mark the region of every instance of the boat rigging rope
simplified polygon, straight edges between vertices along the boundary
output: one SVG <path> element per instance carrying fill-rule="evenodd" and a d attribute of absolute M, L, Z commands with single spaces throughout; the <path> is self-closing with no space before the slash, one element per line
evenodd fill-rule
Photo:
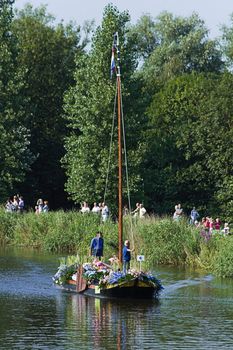
<path fill-rule="evenodd" d="M 127 150 L 126 145 L 125 130 L 124 119 L 123 110 L 123 106 L 121 90 L 121 85 L 120 87 L 121 106 L 121 119 L 122 125 L 123 143 L 124 157 L 125 161 L 126 177 L 127 192 L 129 209 L 130 230 L 130 239 L 133 247 L 135 246 L 134 243 L 133 225 L 132 221 L 131 210 L 130 189 L 129 184 L 128 165 L 127 156 Z"/>
<path fill-rule="evenodd" d="M 106 200 L 106 196 L 108 188 L 108 184 L 110 169 L 111 158 L 112 148 L 113 141 L 114 127 L 116 112 L 117 93 L 117 84 L 116 87 L 114 102 L 114 106 L 112 120 L 111 134 L 109 150 L 109 154 L 107 170 L 105 185 L 104 198 L 104 203 Z"/>
<path fill-rule="evenodd" d="M 129 211 L 130 228 L 129 237 L 133 247 L 134 247 L 133 222 L 132 223 L 131 209 L 132 211 L 131 204 L 130 196 L 129 181 L 128 169 L 127 152 L 126 146 L 125 127 L 124 122 L 123 107 L 121 89 L 121 85 L 120 87 L 121 111 L 121 117 L 122 129 L 123 141 L 124 159 L 126 175 L 126 180 L 127 192 Z M 115 122 L 116 112 L 117 97 L 118 93 L 117 82 L 116 83 L 116 88 L 114 102 L 114 106 L 112 120 L 111 133 L 109 151 L 108 163 L 107 170 L 105 186 L 104 197 L 104 202 L 106 201 L 106 197 L 108 189 L 108 185 L 110 169 L 111 159 L 113 140 Z"/>

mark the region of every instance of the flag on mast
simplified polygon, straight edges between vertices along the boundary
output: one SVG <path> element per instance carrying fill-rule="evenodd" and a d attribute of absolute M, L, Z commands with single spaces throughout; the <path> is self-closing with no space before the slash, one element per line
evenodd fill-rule
<path fill-rule="evenodd" d="M 110 75 L 111 79 L 116 72 L 116 66 L 115 57 L 115 53 L 118 43 L 118 33 L 114 33 L 113 38 L 112 53 L 111 60 Z"/>
<path fill-rule="evenodd" d="M 113 75 L 116 71 L 115 56 L 115 49 L 113 46 L 112 49 L 111 63 L 110 76 L 112 80 Z"/>

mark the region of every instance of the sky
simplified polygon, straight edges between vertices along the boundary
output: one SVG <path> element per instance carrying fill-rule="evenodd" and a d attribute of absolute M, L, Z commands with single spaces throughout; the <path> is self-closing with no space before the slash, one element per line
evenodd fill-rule
<path fill-rule="evenodd" d="M 38 7 L 41 4 L 47 4 L 48 12 L 54 15 L 59 22 L 62 18 L 65 22 L 74 21 L 78 23 L 76 24 L 82 25 L 84 21 L 94 19 L 96 24 L 100 24 L 104 7 L 110 2 L 118 7 L 119 11 L 128 10 L 131 16 L 132 23 L 136 23 L 142 14 L 148 13 L 153 17 L 155 17 L 163 11 L 169 11 L 175 15 L 184 16 L 190 16 L 194 11 L 198 13 L 200 17 L 204 20 L 209 31 L 211 39 L 220 35 L 220 29 L 223 24 L 228 25 L 230 24 L 230 16 L 233 12 L 233 0 L 114 0 L 110 1 L 104 0 L 15 0 L 15 6 L 19 9 L 23 8 L 26 3 L 31 3 L 34 7 Z"/>

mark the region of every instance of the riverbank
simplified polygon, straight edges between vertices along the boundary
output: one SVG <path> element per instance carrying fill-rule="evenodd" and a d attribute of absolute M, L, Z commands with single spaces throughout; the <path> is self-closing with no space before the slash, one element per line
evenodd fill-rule
<path fill-rule="evenodd" d="M 130 219 L 124 218 L 125 222 L 124 226 L 125 230 L 124 235 L 124 239 L 130 239 L 135 248 L 135 254 L 141 254 L 145 255 L 146 261 L 146 268 L 158 264 L 187 265 L 196 268 L 202 268 L 220 276 L 233 277 L 233 236 L 224 236 L 221 234 L 216 234 L 207 240 L 200 235 L 200 229 L 190 226 L 186 221 L 176 222 L 169 218 L 161 218 L 152 217 L 134 222 L 131 230 Z M 33 213 L 26 213 L 21 215 L 6 213 L 0 210 L 0 243 L 5 244 L 19 245 L 34 247 L 42 250 L 58 252 L 64 252 L 68 254 L 78 254 L 83 257 L 87 256 L 89 252 L 90 239 L 94 237 L 97 230 L 103 231 L 105 242 L 105 256 L 106 260 L 114 254 L 117 254 L 118 238 L 117 229 L 117 225 L 110 221 L 102 224 L 99 217 L 94 215 L 83 215 L 74 211 L 65 212 L 61 211 L 53 212 L 37 215 Z"/>

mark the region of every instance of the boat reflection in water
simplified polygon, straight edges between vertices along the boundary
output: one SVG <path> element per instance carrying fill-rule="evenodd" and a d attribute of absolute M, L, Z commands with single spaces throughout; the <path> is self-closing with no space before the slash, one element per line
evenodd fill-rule
<path fill-rule="evenodd" d="M 125 349 L 136 346 L 139 348 L 140 343 L 145 345 L 146 342 L 145 337 L 151 340 L 152 336 L 149 332 L 153 332 L 150 326 L 151 313 L 160 313 L 159 300 L 136 301 L 126 300 L 112 300 L 92 298 L 76 294 L 69 294 L 69 305 L 66 318 L 67 326 L 71 328 L 73 333 L 75 327 L 79 343 L 90 343 L 90 348 L 103 349 Z M 146 329 L 147 334 L 143 335 Z"/>

